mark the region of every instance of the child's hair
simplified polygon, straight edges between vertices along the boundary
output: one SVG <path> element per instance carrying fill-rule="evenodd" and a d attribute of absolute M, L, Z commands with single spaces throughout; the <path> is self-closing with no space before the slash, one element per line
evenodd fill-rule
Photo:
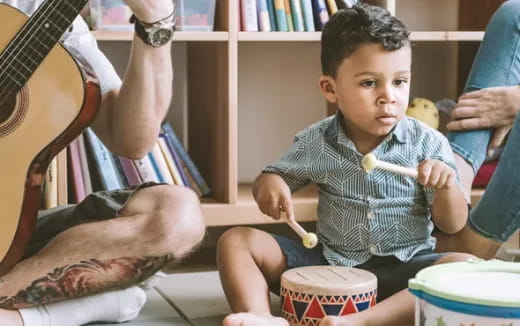
<path fill-rule="evenodd" d="M 393 16 L 384 8 L 373 6 L 359 2 L 351 8 L 342 9 L 335 13 L 324 27 L 321 40 L 321 61 L 323 74 L 331 77 L 336 78 L 337 70 L 344 59 L 349 57 L 361 43 L 381 43 L 386 50 L 391 51 L 399 49 L 409 44 L 409 32 L 401 21 Z"/>

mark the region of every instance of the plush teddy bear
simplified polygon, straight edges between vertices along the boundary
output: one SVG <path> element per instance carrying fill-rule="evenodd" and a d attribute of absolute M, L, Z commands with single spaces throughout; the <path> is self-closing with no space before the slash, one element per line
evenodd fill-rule
<path fill-rule="evenodd" d="M 410 103 L 407 109 L 406 114 L 411 117 L 415 118 L 420 121 L 435 129 L 439 128 L 439 111 L 436 105 L 431 101 L 427 99 L 421 98 L 414 98 Z"/>

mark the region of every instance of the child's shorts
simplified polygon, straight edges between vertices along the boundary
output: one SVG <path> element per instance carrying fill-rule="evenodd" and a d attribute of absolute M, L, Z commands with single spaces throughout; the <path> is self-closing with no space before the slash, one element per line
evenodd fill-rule
<path fill-rule="evenodd" d="M 408 280 L 416 275 L 417 272 L 424 268 L 432 265 L 438 260 L 446 254 L 442 253 L 435 253 L 431 251 L 421 251 L 414 256 L 411 260 L 405 263 L 392 256 L 375 256 L 366 262 L 354 267 L 370 271 L 375 274 L 378 280 L 378 302 L 408 287 Z M 305 248 L 302 243 L 279 235 L 271 234 L 279 245 L 286 258 L 287 269 L 306 266 L 319 265 L 329 265 L 323 254 L 322 248 L 321 244 L 312 249 Z M 270 287 L 272 292 L 279 294 L 280 284 L 275 284 Z"/>

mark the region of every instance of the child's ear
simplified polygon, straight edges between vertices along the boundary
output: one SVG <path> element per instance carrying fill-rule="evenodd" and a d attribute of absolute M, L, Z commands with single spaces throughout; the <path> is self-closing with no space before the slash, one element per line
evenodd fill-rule
<path fill-rule="evenodd" d="M 335 103 L 337 102 L 335 82 L 333 78 L 329 76 L 322 75 L 319 79 L 319 84 L 321 92 L 324 97 L 327 101 L 331 103 Z"/>

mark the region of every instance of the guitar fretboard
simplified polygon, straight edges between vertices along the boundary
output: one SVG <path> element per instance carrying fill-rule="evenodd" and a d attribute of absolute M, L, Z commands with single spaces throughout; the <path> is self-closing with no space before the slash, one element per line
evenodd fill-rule
<path fill-rule="evenodd" d="M 17 93 L 25 84 L 50 51 L 56 44 L 88 1 L 89 0 L 48 0 L 43 3 L 22 28 L 15 37 L 0 55 L 0 92 L 4 93 L 8 90 L 10 94 Z"/>

